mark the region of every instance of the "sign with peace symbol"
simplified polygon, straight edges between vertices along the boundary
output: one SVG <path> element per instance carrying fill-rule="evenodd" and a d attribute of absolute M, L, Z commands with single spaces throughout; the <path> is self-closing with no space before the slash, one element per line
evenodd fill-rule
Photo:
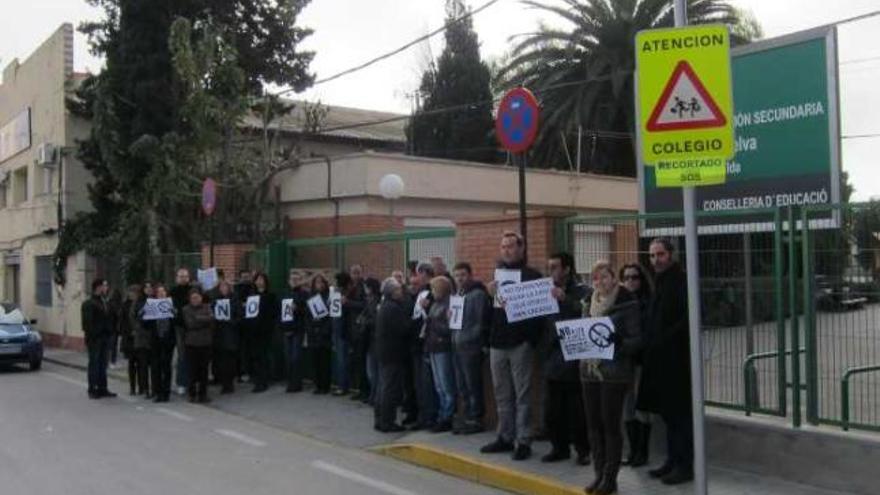
<path fill-rule="evenodd" d="M 539 105 L 533 94 L 525 88 L 514 88 L 506 93 L 499 104 L 496 119 L 496 134 L 499 141 L 504 148 L 513 153 L 522 153 L 531 147 L 538 133 L 539 119 Z"/>
<path fill-rule="evenodd" d="M 613 331 L 611 327 L 601 322 L 597 322 L 590 327 L 588 331 L 588 337 L 590 340 L 596 347 L 604 349 L 610 347 L 612 344 L 612 335 Z"/>

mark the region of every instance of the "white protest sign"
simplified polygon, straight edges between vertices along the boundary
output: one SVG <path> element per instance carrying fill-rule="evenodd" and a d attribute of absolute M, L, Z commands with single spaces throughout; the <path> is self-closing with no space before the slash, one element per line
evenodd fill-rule
<path fill-rule="evenodd" d="M 150 298 L 146 300 L 143 310 L 143 320 L 148 321 L 152 320 L 171 319 L 174 317 L 174 308 L 172 298 L 166 298 L 158 299 Z"/>
<path fill-rule="evenodd" d="M 321 295 L 319 294 L 314 296 L 307 301 L 307 304 L 311 314 L 314 319 L 321 319 L 326 317 L 329 315 L 329 311 Z"/>
<path fill-rule="evenodd" d="M 415 304 L 413 308 L 412 319 L 415 320 L 428 317 L 425 310 L 422 306 L 422 302 L 427 298 L 429 294 L 429 290 L 422 290 L 418 295 L 416 299 Z"/>
<path fill-rule="evenodd" d="M 498 290 L 501 286 L 520 283 L 521 281 L 521 270 L 503 269 L 495 269 L 494 275 L 494 279 L 496 283 L 496 295 L 494 299 L 494 307 L 501 308 L 503 301 Z"/>
<path fill-rule="evenodd" d="M 246 305 L 245 318 L 250 319 L 256 318 L 259 314 L 260 306 L 260 295 L 254 295 L 248 297 L 246 301 Z"/>
<path fill-rule="evenodd" d="M 329 308 L 329 314 L 331 318 L 338 318 L 342 317 L 342 294 L 335 288 L 331 287 L 328 300 Z"/>
<path fill-rule="evenodd" d="M 505 310 L 508 322 L 512 323 L 532 318 L 559 313 L 558 302 L 552 295 L 553 282 L 551 278 L 543 278 L 522 283 L 499 286 L 499 293 L 505 304 Z"/>
<path fill-rule="evenodd" d="M 281 322 L 288 323 L 294 321 L 294 312 L 295 306 L 294 301 L 291 297 L 286 299 L 282 299 L 281 308 Z"/>
<path fill-rule="evenodd" d="M 203 270 L 198 268 L 197 272 L 197 278 L 203 290 L 207 291 L 211 290 L 218 285 L 218 276 L 217 269 L 214 267 Z"/>
<path fill-rule="evenodd" d="M 461 330 L 463 325 L 463 318 L 465 302 L 465 296 L 451 296 L 450 299 L 449 309 L 450 313 L 449 324 L 450 329 L 455 330 Z"/>
<path fill-rule="evenodd" d="M 614 356 L 614 345 L 612 339 L 615 329 L 612 320 L 607 317 L 587 318 L 556 322 L 556 330 L 559 337 L 565 361 L 592 359 L 613 360 Z"/>
<path fill-rule="evenodd" d="M 215 320 L 220 321 L 231 321 L 231 308 L 230 299 L 226 299 L 219 299 L 215 301 L 214 306 L 214 316 Z"/>

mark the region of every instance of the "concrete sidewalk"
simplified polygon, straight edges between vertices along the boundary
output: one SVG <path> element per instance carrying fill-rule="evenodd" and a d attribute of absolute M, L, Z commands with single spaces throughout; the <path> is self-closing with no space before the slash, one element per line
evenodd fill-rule
<path fill-rule="evenodd" d="M 592 467 L 578 467 L 571 461 L 549 464 L 540 463 L 539 457 L 550 450 L 549 442 L 536 442 L 533 446 L 534 456 L 526 462 L 513 462 L 508 455 L 483 455 L 479 453 L 480 446 L 492 440 L 494 434 L 490 432 L 467 436 L 423 432 L 394 434 L 381 434 L 372 429 L 372 408 L 344 397 L 317 396 L 308 391 L 296 394 L 287 394 L 281 386 L 274 386 L 264 394 L 250 394 L 250 385 L 242 385 L 234 394 L 221 396 L 214 389 L 212 407 L 228 413 L 339 445 L 367 449 L 452 475 L 519 493 L 532 494 L 583 494 L 583 488 L 592 478 Z M 722 495 L 848 495 L 844 492 L 826 490 L 766 476 L 709 465 L 710 494 Z M 619 477 L 619 494 L 673 495 L 693 493 L 693 485 L 668 487 L 648 477 L 647 468 L 633 469 L 623 467 Z M 50 362 L 84 370 L 87 359 L 82 352 L 46 349 L 45 359 Z M 112 377 L 127 382 L 126 371 L 122 367 L 109 373 Z M 658 464 L 662 459 L 655 455 L 650 464 Z M 117 392 L 128 392 L 121 388 L 117 386 Z"/>

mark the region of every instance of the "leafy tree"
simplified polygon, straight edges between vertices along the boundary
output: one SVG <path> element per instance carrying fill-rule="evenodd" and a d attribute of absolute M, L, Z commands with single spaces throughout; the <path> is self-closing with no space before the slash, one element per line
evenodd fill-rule
<path fill-rule="evenodd" d="M 299 43 L 312 32 L 296 25 L 297 17 L 309 0 L 87 0 L 91 5 L 104 9 L 104 19 L 79 27 L 89 38 L 92 52 L 105 58 L 107 67 L 81 84 L 69 104 L 70 111 L 91 121 L 91 137 L 78 145 L 78 157 L 95 178 L 88 191 L 94 210 L 65 222 L 56 251 L 56 278 L 63 283 L 63 272 L 67 257 L 83 248 L 95 255 L 122 255 L 127 273 L 140 277 L 149 269 L 148 262 L 154 254 L 195 249 L 205 233 L 199 210 L 199 187 L 205 176 L 235 176 L 233 143 L 240 135 L 238 124 L 266 82 L 303 90 L 314 80 L 307 68 L 314 54 L 298 50 Z M 250 211 L 247 207 L 234 210 L 221 206 L 220 216 L 229 211 Z"/>
<path fill-rule="evenodd" d="M 434 157 L 480 161 L 492 161 L 497 157 L 494 139 L 489 66 L 481 60 L 479 49 L 479 42 L 470 17 L 458 20 L 470 11 L 461 0 L 447 0 L 446 13 L 445 47 L 439 58 L 423 74 L 419 92 L 423 102 L 415 114 L 411 125 L 407 130 L 414 154 Z M 462 107 L 457 111 L 433 113 L 439 109 L 444 109 L 449 107 Z"/>
<path fill-rule="evenodd" d="M 542 106 L 542 126 L 529 164 L 544 168 L 560 168 L 577 152 L 571 147 L 576 145 L 579 130 L 583 130 L 587 170 L 598 173 L 635 176 L 634 139 L 634 38 L 639 30 L 674 26 L 673 2 L 669 0 L 562 0 L 553 4 L 527 0 L 524 4 L 561 18 L 568 26 L 558 28 L 541 25 L 536 31 L 519 36 L 507 64 L 499 73 L 497 83 L 502 89 L 522 85 L 538 93 Z M 741 18 L 739 12 L 724 0 L 688 0 L 688 18 L 690 24 L 721 23 L 733 26 L 732 41 L 740 44 L 761 32 L 757 25 L 740 30 Z"/>

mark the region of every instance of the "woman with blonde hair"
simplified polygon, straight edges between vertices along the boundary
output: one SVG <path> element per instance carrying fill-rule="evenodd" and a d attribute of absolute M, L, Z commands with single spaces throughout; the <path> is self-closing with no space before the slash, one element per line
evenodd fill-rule
<path fill-rule="evenodd" d="M 594 495 L 608 495 L 617 492 L 617 477 L 621 464 L 623 441 L 621 421 L 626 394 L 631 389 L 634 378 L 634 359 L 642 345 L 640 308 L 637 298 L 627 289 L 619 284 L 614 270 L 608 261 L 600 261 L 595 264 L 592 270 L 593 293 L 584 310 L 585 316 L 596 318 L 609 317 L 613 324 L 613 330 L 606 338 L 608 344 L 614 344 L 614 354 L 611 360 L 587 359 L 580 362 L 580 373 L 584 399 L 588 433 L 593 456 L 596 479 L 585 491 Z"/>
<path fill-rule="evenodd" d="M 431 431 L 437 433 L 452 430 L 453 417 L 456 409 L 456 387 L 452 355 L 452 336 L 449 324 L 449 304 L 452 291 L 452 283 L 444 276 L 437 276 L 430 280 L 431 294 L 434 300 L 428 311 L 426 322 L 426 331 L 425 350 L 429 355 L 436 393 L 439 398 L 439 404 L 436 424 Z"/>

